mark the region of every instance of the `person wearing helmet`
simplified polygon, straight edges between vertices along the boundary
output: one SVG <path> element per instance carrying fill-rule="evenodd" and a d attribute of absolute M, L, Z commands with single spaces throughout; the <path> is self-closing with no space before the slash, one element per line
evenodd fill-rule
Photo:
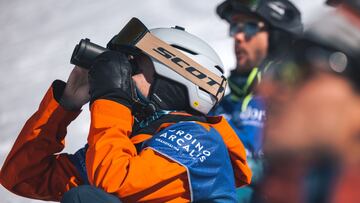
<path fill-rule="evenodd" d="M 248 202 L 252 195 L 252 187 L 255 187 L 256 183 L 261 178 L 262 170 L 262 151 L 263 125 L 266 114 L 264 103 L 264 99 L 256 93 L 256 86 L 261 79 L 261 75 L 271 63 L 275 63 L 283 55 L 288 52 L 295 38 L 302 34 L 303 29 L 300 12 L 292 3 L 287 0 L 226 0 L 217 7 L 217 13 L 220 17 L 228 22 L 230 26 L 230 35 L 234 40 L 234 48 L 236 60 L 236 65 L 230 74 L 228 83 L 231 91 L 213 112 L 214 115 L 224 115 L 235 130 L 237 134 L 244 144 L 247 152 L 248 160 L 253 172 L 253 182 L 251 186 L 239 189 L 238 194 L 241 202 Z"/>
<path fill-rule="evenodd" d="M 358 1 L 346 0 L 327 2 L 332 5 L 338 5 L 336 9 L 328 11 L 317 17 L 304 34 L 295 44 L 294 48 L 284 60 L 281 66 L 274 67 L 275 71 L 271 71 L 273 80 L 263 89 L 276 91 L 265 94 L 272 94 L 270 102 L 271 106 L 267 120 L 265 134 L 264 151 L 268 158 L 268 169 L 262 187 L 264 202 L 360 202 L 358 190 L 360 179 L 359 171 L 360 167 L 360 144 L 359 139 L 360 125 L 360 34 L 360 5 Z M 292 73 L 290 79 L 288 72 Z"/>
<path fill-rule="evenodd" d="M 219 102 L 221 95 L 217 98 L 189 80 L 143 52 L 129 55 L 116 51 L 106 51 L 96 58 L 89 71 L 76 66 L 69 77 L 67 83 L 57 80 L 52 85 L 42 101 L 38 110 L 28 121 L 19 135 L 1 170 L 0 179 L 2 185 L 16 194 L 35 199 L 69 202 L 146 202 L 236 202 L 236 187 L 250 183 L 251 172 L 247 165 L 244 147 L 228 123 L 221 117 L 206 117 L 207 113 Z M 176 28 L 160 28 L 149 30 L 151 34 L 185 55 L 202 66 L 213 75 L 225 80 L 221 61 L 213 49 L 205 42 L 184 30 Z M 87 145 L 74 154 L 60 153 L 64 146 L 64 141 L 67 126 L 79 115 L 81 107 L 90 100 L 91 122 Z M 165 56 L 172 56 L 174 52 L 162 49 L 155 49 Z M 176 65 L 188 63 L 177 58 Z M 201 72 L 191 72 L 197 75 Z"/>

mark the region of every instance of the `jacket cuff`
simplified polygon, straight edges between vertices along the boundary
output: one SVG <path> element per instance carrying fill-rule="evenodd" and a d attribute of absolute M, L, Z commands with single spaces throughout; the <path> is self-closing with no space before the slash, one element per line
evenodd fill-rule
<path fill-rule="evenodd" d="M 66 101 L 62 99 L 63 95 L 66 85 L 67 84 L 63 81 L 59 80 L 55 80 L 52 84 L 53 94 L 54 98 L 61 107 L 68 111 L 72 111 L 75 112 L 79 111 L 82 107 L 75 107 L 73 103 L 68 101 Z"/>
<path fill-rule="evenodd" d="M 64 92 L 66 84 L 64 81 L 60 80 L 55 80 L 52 84 L 51 86 L 52 88 L 54 98 L 60 105 L 60 101 Z"/>
<path fill-rule="evenodd" d="M 57 80 L 53 82 L 51 86 L 46 93 L 40 104 L 37 114 L 41 117 L 45 119 L 47 119 L 51 118 L 52 122 L 58 122 L 62 124 L 63 125 L 69 125 L 81 112 L 81 110 L 71 111 L 67 110 L 60 105 L 56 98 L 60 95 L 61 96 L 62 94 L 65 82 L 58 80 Z"/>

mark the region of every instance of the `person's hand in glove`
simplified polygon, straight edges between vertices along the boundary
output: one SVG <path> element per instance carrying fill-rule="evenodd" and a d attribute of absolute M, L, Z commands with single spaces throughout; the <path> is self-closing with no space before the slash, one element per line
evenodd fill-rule
<path fill-rule="evenodd" d="M 65 109 L 70 110 L 77 110 L 81 109 L 82 106 L 88 102 L 90 98 L 89 91 L 88 74 L 88 70 L 75 66 L 70 75 L 67 81 L 65 88 L 59 101 L 60 105 L 64 107 Z"/>
<path fill-rule="evenodd" d="M 134 85 L 132 79 L 132 67 L 125 54 L 113 51 L 106 51 L 97 57 L 89 72 L 90 96 L 90 103 L 92 104 L 95 100 L 100 99 L 106 99 L 114 101 L 124 105 L 132 110 L 135 93 Z"/>

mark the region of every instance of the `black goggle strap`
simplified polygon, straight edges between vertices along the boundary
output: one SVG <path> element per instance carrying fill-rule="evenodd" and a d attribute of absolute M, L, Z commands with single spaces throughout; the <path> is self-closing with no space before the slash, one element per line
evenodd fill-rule
<path fill-rule="evenodd" d="M 188 80 L 189 80 L 198 86 L 203 90 L 214 96 L 217 101 L 221 100 L 225 92 L 227 81 L 225 77 L 216 75 L 199 64 L 175 48 L 153 35 L 149 31 L 141 21 L 136 18 L 132 18 L 124 28 L 120 32 L 114 40 L 111 41 L 116 44 L 125 44 L 135 46 L 147 54 L 165 65 Z"/>
<path fill-rule="evenodd" d="M 227 83 L 226 78 L 217 75 L 211 72 L 184 54 L 158 38 L 153 35 L 149 32 L 135 45 L 137 47 L 149 55 L 162 63 L 171 69 L 192 82 L 207 92 L 211 94 L 218 100 L 220 100 L 225 92 L 225 88 Z"/>

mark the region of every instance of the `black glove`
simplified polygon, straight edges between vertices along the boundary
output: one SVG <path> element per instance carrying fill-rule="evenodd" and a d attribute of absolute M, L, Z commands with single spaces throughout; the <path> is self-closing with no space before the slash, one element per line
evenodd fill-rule
<path fill-rule="evenodd" d="M 90 96 L 90 104 L 92 104 L 95 100 L 100 99 L 106 99 L 110 100 L 115 101 L 126 106 L 131 110 L 133 109 L 133 103 L 135 96 L 135 87 L 131 75 L 132 71 L 132 67 L 126 55 L 122 53 L 113 51 L 106 51 L 97 57 L 89 72 Z"/>

